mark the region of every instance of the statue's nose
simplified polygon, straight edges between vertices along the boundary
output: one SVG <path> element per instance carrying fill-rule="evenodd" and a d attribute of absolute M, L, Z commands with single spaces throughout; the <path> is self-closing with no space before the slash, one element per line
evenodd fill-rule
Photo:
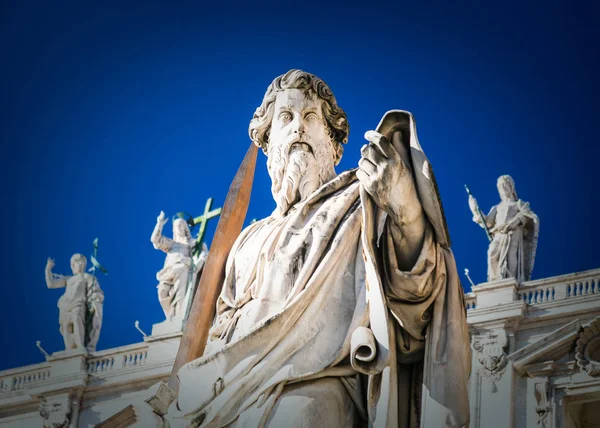
<path fill-rule="evenodd" d="M 301 119 L 297 117 L 298 118 L 295 118 L 293 125 L 293 133 L 296 134 L 302 134 L 304 131 L 304 124 L 303 124 Z"/>

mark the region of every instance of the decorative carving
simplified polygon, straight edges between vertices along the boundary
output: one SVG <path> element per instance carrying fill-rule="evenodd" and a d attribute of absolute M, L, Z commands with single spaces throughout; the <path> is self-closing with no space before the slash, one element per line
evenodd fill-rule
<path fill-rule="evenodd" d="M 550 410 L 550 404 L 548 398 L 548 383 L 546 379 L 534 383 L 534 391 L 536 402 L 536 412 L 538 416 L 538 424 L 543 428 L 547 428 L 546 420 L 548 417 Z"/>
<path fill-rule="evenodd" d="M 497 392 L 496 382 L 499 381 L 506 369 L 507 363 L 507 354 L 503 351 L 507 344 L 507 337 L 504 330 L 497 330 L 499 331 L 489 332 L 484 335 L 473 336 L 472 348 L 477 352 L 476 356 L 479 362 L 482 366 L 478 372 L 481 377 L 486 378 L 492 382 L 492 392 Z"/>
<path fill-rule="evenodd" d="M 160 382 L 155 393 L 144 401 L 150 405 L 155 413 L 161 416 L 166 415 L 171 404 L 175 399 L 178 395 L 164 382 Z"/>
<path fill-rule="evenodd" d="M 582 329 L 579 334 L 576 343 L 575 357 L 579 368 L 591 376 L 596 377 L 600 376 L 600 317 L 596 317 L 593 321 Z"/>
<path fill-rule="evenodd" d="M 72 411 L 71 399 L 67 396 L 63 396 L 59 398 L 53 398 L 49 400 L 45 398 L 40 399 L 39 412 L 42 419 L 44 428 L 64 428 L 68 427 L 71 419 Z"/>

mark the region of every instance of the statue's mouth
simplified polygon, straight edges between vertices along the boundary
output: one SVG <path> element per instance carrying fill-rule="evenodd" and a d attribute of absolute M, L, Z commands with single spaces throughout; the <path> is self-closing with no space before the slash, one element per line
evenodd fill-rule
<path fill-rule="evenodd" d="M 290 154 L 296 151 L 305 151 L 305 152 L 313 154 L 313 152 L 312 148 L 308 143 L 301 141 L 297 141 L 290 145 L 289 154 Z"/>

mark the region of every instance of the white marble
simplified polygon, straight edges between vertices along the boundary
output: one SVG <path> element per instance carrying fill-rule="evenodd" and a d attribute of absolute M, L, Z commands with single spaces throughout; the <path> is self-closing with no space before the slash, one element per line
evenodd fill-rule
<path fill-rule="evenodd" d="M 184 319 L 189 300 L 192 298 L 192 286 L 195 282 L 196 276 L 202 268 L 207 255 L 207 249 L 204 243 L 201 251 L 196 257 L 193 253 L 196 242 L 192 237 L 189 227 L 186 221 L 182 219 L 173 220 L 173 239 L 165 237 L 162 233 L 163 226 L 169 221 L 161 211 L 150 239 L 155 249 L 163 251 L 167 254 L 163 267 L 156 275 L 158 282 L 158 299 L 167 321 L 174 320 L 175 323 L 180 323 Z"/>
<path fill-rule="evenodd" d="M 488 281 L 507 278 L 514 278 L 519 282 L 528 281 L 531 277 L 535 259 L 539 229 L 539 219 L 529 207 L 529 203 L 518 199 L 513 179 L 506 174 L 498 178 L 497 186 L 501 200 L 499 204 L 493 207 L 487 215 L 481 214 L 476 200 L 473 196 L 469 195 L 469 206 L 473 214 L 473 221 L 487 229 L 492 239 L 488 249 Z"/>
<path fill-rule="evenodd" d="M 472 428 L 511 426 L 515 428 L 561 428 L 569 425 L 584 428 L 596 428 L 600 406 L 600 378 L 591 369 L 598 360 L 597 348 L 589 345 L 598 340 L 596 319 L 600 316 L 600 269 L 525 282 L 516 287 L 515 281 L 505 280 L 480 284 L 466 297 L 472 308 L 467 311 L 472 343 L 485 339 L 473 354 L 473 370 L 469 381 Z M 178 348 L 181 332 L 148 336 L 142 342 L 96 352 L 79 349 L 53 353 L 42 363 L 0 371 L 0 427 L 43 427 L 44 419 L 40 412 L 41 402 L 45 400 L 46 404 L 63 403 L 68 394 L 71 402 L 54 407 L 56 421 L 66 416 L 63 412 L 71 406 L 71 427 L 91 428 L 132 404 L 136 409 L 134 427 L 162 426 L 152 412 L 143 412 L 150 407 L 145 402 L 151 395 L 151 386 L 168 377 Z M 357 359 L 370 360 L 372 343 L 366 330 L 358 328 L 349 340 Z M 506 364 L 500 373 L 494 360 Z"/>
<path fill-rule="evenodd" d="M 600 407 L 600 378 L 594 369 L 600 356 L 594 343 L 600 343 L 600 269 L 518 283 L 512 278 L 477 284 L 467 296 L 469 327 L 475 351 L 470 382 L 471 427 L 508 426 L 530 428 L 595 427 L 589 422 L 594 415 L 593 409 Z"/>
<path fill-rule="evenodd" d="M 325 82 L 315 76 L 296 69 L 274 80 L 250 123 L 249 136 L 265 151 L 276 209 L 270 216 L 247 227 L 238 238 L 228 258 L 225 281 L 217 304 L 217 314 L 204 355 L 179 370 L 179 396 L 166 415 L 172 427 L 202 419 L 201 427 L 231 426 L 363 426 L 369 418 L 379 425 L 408 427 L 417 422 L 413 411 L 420 403 L 421 382 L 399 381 L 399 376 L 408 376 L 408 369 L 398 363 L 410 364 L 425 359 L 424 380 L 428 406 L 422 417 L 424 427 L 438 427 L 448 419 L 451 426 L 464 426 L 468 419 L 466 378 L 469 370 L 470 352 L 463 298 L 431 168 L 417 139 L 413 115 L 402 111 L 387 112 L 376 131 L 367 131 L 358 168 L 337 175 L 334 168 L 340 160 L 349 129 L 346 118 Z M 361 381 L 359 374 L 367 374 L 371 387 Z M 374 351 L 365 356 L 364 346 Z M 398 393 L 407 398 L 398 402 Z"/>
<path fill-rule="evenodd" d="M 53 274 L 52 269 L 55 264 L 53 260 L 49 258 L 46 265 L 45 274 L 46 283 L 48 288 L 67 288 L 58 301 L 60 331 L 64 339 L 65 350 L 78 349 L 87 349 L 91 351 L 95 350 L 99 339 L 102 324 L 104 295 L 95 276 L 86 272 L 87 261 L 84 255 L 74 253 L 70 262 L 73 276 Z"/>
<path fill-rule="evenodd" d="M 43 428 L 67 428 L 69 425 L 73 415 L 74 408 L 73 401 L 68 393 L 54 396 L 50 399 L 42 397 L 40 402 L 39 411 Z"/>

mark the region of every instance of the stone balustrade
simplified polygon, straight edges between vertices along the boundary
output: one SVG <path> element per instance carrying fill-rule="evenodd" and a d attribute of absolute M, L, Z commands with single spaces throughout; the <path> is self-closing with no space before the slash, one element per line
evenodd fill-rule
<path fill-rule="evenodd" d="M 107 351 L 96 352 L 93 357 L 88 359 L 87 364 L 87 374 L 99 376 L 106 372 L 114 372 L 118 370 L 144 365 L 148 356 L 148 346 L 143 343 L 130 346 L 107 350 Z"/>
<path fill-rule="evenodd" d="M 589 295 L 600 295 L 600 269 L 595 269 L 582 272 L 525 282 L 519 285 L 516 290 L 515 301 L 523 301 L 529 305 L 533 305 L 572 298 Z M 493 282 L 479 284 L 469 293 L 465 295 L 468 312 L 469 311 L 477 308 L 477 298 L 479 287 L 486 288 L 493 284 Z"/>
<path fill-rule="evenodd" d="M 475 293 L 471 292 L 465 294 L 466 306 L 467 310 L 475 309 L 476 307 L 476 297 Z"/>
<path fill-rule="evenodd" d="M 51 372 L 49 363 L 43 363 L 21 367 L 17 369 L 6 370 L 0 373 L 0 394 L 13 392 L 29 388 L 29 387 L 37 384 L 49 378 Z"/>
<path fill-rule="evenodd" d="M 138 343 L 129 346 L 116 348 L 93 353 L 85 356 L 85 371 L 80 372 L 85 376 L 85 374 L 95 377 L 106 375 L 145 365 L 148 357 L 148 343 Z M 3 371 L 0 371 L 0 395 L 20 391 L 39 386 L 42 382 L 50 379 L 53 372 L 52 382 L 60 382 L 64 376 L 68 377 L 77 373 L 62 373 L 53 355 L 46 362 Z M 59 369 L 55 374 L 54 369 Z M 64 360 L 64 354 L 60 358 Z"/>

